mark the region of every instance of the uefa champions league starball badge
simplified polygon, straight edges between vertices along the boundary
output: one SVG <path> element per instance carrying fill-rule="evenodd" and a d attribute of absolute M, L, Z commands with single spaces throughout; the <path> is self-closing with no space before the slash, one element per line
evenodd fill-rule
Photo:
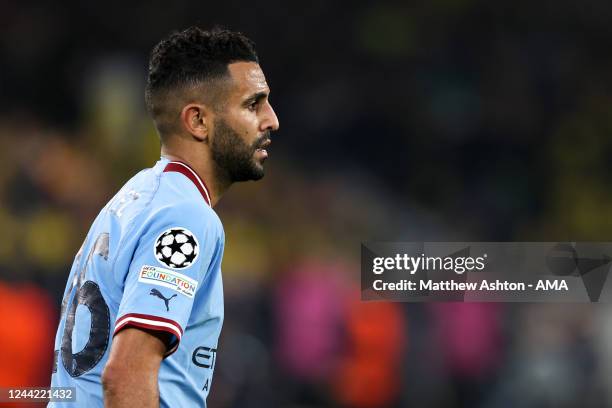
<path fill-rule="evenodd" d="M 199 246 L 195 235 L 187 229 L 179 227 L 173 227 L 160 234 L 155 243 L 154 248 L 154 254 L 156 259 L 165 266 L 175 269 L 184 269 L 192 265 L 197 259 L 199 252 Z"/>

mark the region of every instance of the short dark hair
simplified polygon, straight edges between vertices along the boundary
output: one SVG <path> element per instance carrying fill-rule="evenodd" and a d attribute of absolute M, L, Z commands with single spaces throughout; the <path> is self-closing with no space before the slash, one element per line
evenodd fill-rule
<path fill-rule="evenodd" d="M 198 27 L 191 27 L 181 31 L 174 32 L 157 44 L 153 49 L 150 56 L 148 74 L 145 92 L 145 103 L 161 134 L 164 125 L 157 122 L 158 117 L 163 114 L 166 108 L 163 103 L 168 92 L 182 88 L 194 86 L 209 80 L 223 77 L 229 74 L 228 64 L 242 61 L 259 63 L 254 42 L 241 33 L 219 28 L 215 28 L 209 31 L 202 30 Z"/>

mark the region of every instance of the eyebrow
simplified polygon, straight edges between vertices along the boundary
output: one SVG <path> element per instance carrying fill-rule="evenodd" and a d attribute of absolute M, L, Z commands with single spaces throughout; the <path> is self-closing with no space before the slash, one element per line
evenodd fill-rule
<path fill-rule="evenodd" d="M 243 103 L 244 106 L 247 106 L 255 102 L 258 102 L 268 97 L 269 93 L 269 91 L 262 91 L 253 94 L 246 99 Z"/>

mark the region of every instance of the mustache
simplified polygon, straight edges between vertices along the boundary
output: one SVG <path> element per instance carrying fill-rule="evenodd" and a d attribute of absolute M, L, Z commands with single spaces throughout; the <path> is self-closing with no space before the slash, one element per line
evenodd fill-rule
<path fill-rule="evenodd" d="M 270 131 L 265 131 L 253 144 L 253 149 L 255 150 L 260 148 L 266 143 L 271 140 L 270 135 Z"/>

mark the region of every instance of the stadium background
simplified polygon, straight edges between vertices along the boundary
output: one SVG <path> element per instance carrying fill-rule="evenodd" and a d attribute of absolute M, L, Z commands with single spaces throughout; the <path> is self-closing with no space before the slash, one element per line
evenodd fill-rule
<path fill-rule="evenodd" d="M 612 144 L 612 2 L 437 0 L 409 4 L 363 1 L 290 3 L 276 0 L 249 4 L 231 0 L 223 2 L 144 2 L 127 6 L 122 2 L 4 2 L 0 19 L 0 385 L 48 385 L 59 303 L 72 259 L 97 211 L 135 171 L 151 165 L 158 157 L 158 140 L 143 107 L 143 86 L 150 47 L 175 28 L 219 24 L 245 32 L 256 41 L 282 128 L 274 137 L 264 181 L 234 186 L 218 207 L 227 235 L 224 270 L 226 317 L 209 405 L 213 407 L 596 407 L 612 405 L 612 312 L 606 304 L 395 304 L 358 302 L 359 242 L 366 240 L 517 240 L 611 240 L 612 218 L 611 160 Z"/>

